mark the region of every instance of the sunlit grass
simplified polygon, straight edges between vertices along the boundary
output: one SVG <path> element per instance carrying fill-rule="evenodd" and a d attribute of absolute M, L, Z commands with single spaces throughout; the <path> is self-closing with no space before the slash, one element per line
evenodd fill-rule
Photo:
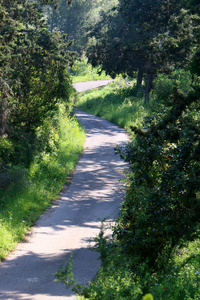
<path fill-rule="evenodd" d="M 135 91 L 134 82 L 130 84 L 126 84 L 123 80 L 120 79 L 106 86 L 100 88 L 85 92 L 79 95 L 78 99 L 77 106 L 82 110 L 103 118 L 119 126 L 124 128 L 130 132 L 130 126 L 140 126 L 144 118 L 149 112 L 151 108 L 144 105 L 143 93 L 141 92 L 136 94 Z"/>
<path fill-rule="evenodd" d="M 81 151 L 82 152 L 85 135 L 83 130 L 74 118 L 69 118 L 61 108 L 57 123 L 58 137 L 58 145 L 56 151 L 52 153 L 43 153 L 38 155 L 22 179 L 11 186 L 1 195 L 3 204 L 0 208 L 0 259 L 3 259 L 15 246 L 19 241 L 23 240 L 26 232 L 34 223 L 42 212 L 57 198 L 65 183 L 67 183 L 67 178 L 74 169 Z"/>

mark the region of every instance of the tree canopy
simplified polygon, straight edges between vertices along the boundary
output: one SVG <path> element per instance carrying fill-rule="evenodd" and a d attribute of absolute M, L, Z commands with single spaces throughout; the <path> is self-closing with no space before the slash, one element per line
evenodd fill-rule
<path fill-rule="evenodd" d="M 123 73 L 133 77 L 134 73 L 138 72 L 138 84 L 140 84 L 143 76 L 145 74 L 146 86 L 146 103 L 149 99 L 149 92 L 151 91 L 153 79 L 159 71 L 167 71 L 171 68 L 186 64 L 197 46 L 197 34 L 199 27 L 199 16 L 195 14 L 191 9 L 193 1 L 190 5 L 185 1 L 163 0 L 152 1 L 152 0 L 139 1 L 141 0 L 120 0 L 117 9 L 109 14 L 101 23 L 97 24 L 91 33 L 91 37 L 93 37 L 94 43 L 88 48 L 87 53 L 89 60 L 93 66 L 99 65 L 101 69 L 105 71 L 112 76 Z"/>
<path fill-rule="evenodd" d="M 79 0 L 73 1 L 71 5 L 67 5 L 66 1 L 63 0 L 58 3 L 57 9 L 55 10 L 52 5 L 46 5 L 42 8 L 44 12 L 47 17 L 49 26 L 51 31 L 59 31 L 67 35 L 69 40 L 73 41 L 70 49 L 75 50 L 80 54 L 86 51 L 87 43 L 88 40 L 87 37 L 88 34 L 95 25 L 97 23 L 104 18 L 108 11 L 115 6 L 118 2 L 118 0 L 110 1 L 112 0 L 93 0 L 89 1 L 83 0 Z"/>

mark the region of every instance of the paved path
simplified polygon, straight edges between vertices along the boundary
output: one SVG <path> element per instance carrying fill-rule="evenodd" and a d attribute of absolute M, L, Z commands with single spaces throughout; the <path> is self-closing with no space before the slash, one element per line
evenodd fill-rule
<path fill-rule="evenodd" d="M 80 283 L 85 284 L 93 279 L 100 264 L 97 253 L 88 249 L 89 241 L 98 234 L 100 225 L 100 220 L 106 218 L 108 222 L 113 220 L 119 210 L 124 192 L 122 185 L 118 181 L 121 175 L 118 171 L 124 169 L 124 163 L 114 153 L 115 144 L 122 144 L 128 141 L 127 136 L 123 130 L 112 124 L 100 118 L 78 111 L 77 116 L 86 129 L 87 136 L 85 144 L 85 150 L 77 166 L 75 174 L 69 187 L 51 209 L 48 209 L 46 213 L 42 215 L 33 229 L 27 243 L 20 243 L 15 252 L 11 253 L 5 261 L 0 264 L 0 299 L 47 300 L 73 300 L 77 298 L 70 289 L 66 289 L 62 283 L 56 283 L 54 274 L 58 271 L 59 267 L 67 257 L 73 252 L 74 268 L 75 277 Z"/>
<path fill-rule="evenodd" d="M 99 80 L 97 81 L 89 81 L 85 82 L 75 83 L 73 85 L 75 88 L 77 92 L 81 92 L 95 88 L 106 85 L 114 80 Z"/>

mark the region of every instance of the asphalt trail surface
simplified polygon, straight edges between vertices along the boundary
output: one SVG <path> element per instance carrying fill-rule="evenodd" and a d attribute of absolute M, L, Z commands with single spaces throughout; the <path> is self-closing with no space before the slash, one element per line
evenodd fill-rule
<path fill-rule="evenodd" d="M 125 164 L 118 156 L 114 154 L 114 148 L 116 144 L 123 144 L 128 141 L 128 137 L 124 130 L 100 118 L 88 114 L 81 111 L 77 111 L 77 118 L 84 125 L 86 132 L 85 150 L 78 164 L 73 178 L 69 187 L 46 213 L 41 216 L 27 238 L 26 243 L 20 243 L 15 251 L 10 254 L 5 261 L 0 264 L 0 299 L 47 300 L 72 300 L 76 299 L 74 292 L 64 286 L 64 284 L 55 282 L 55 274 L 58 270 L 60 265 L 70 257 L 70 253 L 73 253 L 73 264 L 75 279 L 82 284 L 86 284 L 94 278 L 100 265 L 99 254 L 89 249 L 90 244 L 92 245 L 93 238 L 98 235 L 102 219 L 106 218 L 107 223 L 112 223 L 119 211 L 124 194 L 123 183 L 118 181 L 122 176 L 120 172 L 125 168 Z"/>
<path fill-rule="evenodd" d="M 96 81 L 90 81 L 86 82 L 74 83 L 73 85 L 77 92 L 81 92 L 89 90 L 95 88 L 106 85 L 112 82 L 114 80 L 100 80 Z"/>

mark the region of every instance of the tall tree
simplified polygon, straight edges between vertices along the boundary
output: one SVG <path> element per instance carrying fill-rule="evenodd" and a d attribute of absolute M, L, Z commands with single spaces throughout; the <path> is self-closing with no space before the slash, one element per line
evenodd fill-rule
<path fill-rule="evenodd" d="M 68 102 L 70 80 L 67 74 L 66 69 L 72 64 L 73 60 L 74 54 L 68 51 L 68 45 L 65 41 L 65 37 L 57 33 L 51 33 L 48 29 L 42 14 L 38 9 L 37 4 L 28 3 L 26 0 L 10 1 L 1 0 L 0 9 L 0 31 L 1 35 L 0 54 L 0 95 L 1 99 L 0 112 L 0 135 L 13 140 L 19 140 L 20 136 L 26 144 L 26 137 L 30 136 L 34 139 L 35 130 L 43 121 L 47 114 L 56 108 L 56 104 L 60 101 Z"/>
<path fill-rule="evenodd" d="M 147 0 L 143 1 L 139 0 L 120 0 L 118 8 L 115 13 L 115 15 L 108 18 L 102 23 L 97 25 L 92 33 L 95 38 L 95 42 L 88 50 L 89 61 L 95 66 L 100 65 L 101 69 L 114 76 L 115 75 L 124 72 L 130 75 L 134 72 L 138 72 L 138 84 L 140 84 L 144 73 L 146 76 L 146 92 L 145 101 L 148 102 L 149 98 L 149 94 L 152 87 L 152 83 L 157 71 L 163 67 L 162 61 L 158 59 L 153 43 L 154 39 L 160 36 L 169 34 L 169 21 L 178 17 L 182 7 L 181 1 L 169 0 Z M 181 53 L 177 51 L 176 56 Z"/>
<path fill-rule="evenodd" d="M 43 8 L 48 19 L 48 22 L 52 31 L 59 31 L 63 33 L 67 34 L 69 40 L 73 40 L 71 47 L 72 50 L 76 50 L 80 55 L 85 51 L 87 42 L 87 35 L 90 31 L 92 27 L 106 15 L 108 10 L 118 3 L 118 0 L 93 0 L 89 1 L 85 0 L 75 0 L 69 7 L 65 0 L 60 1 L 56 10 L 51 6 L 47 5 Z"/>

